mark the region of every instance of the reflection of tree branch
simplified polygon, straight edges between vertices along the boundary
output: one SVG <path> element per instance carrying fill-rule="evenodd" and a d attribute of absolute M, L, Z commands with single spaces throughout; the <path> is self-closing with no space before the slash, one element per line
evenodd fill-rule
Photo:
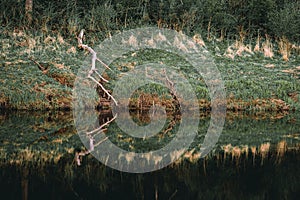
<path fill-rule="evenodd" d="M 90 135 L 96 132 L 103 130 L 104 127 L 108 125 L 114 120 L 116 119 L 117 115 L 117 113 L 112 119 L 103 124 L 98 128 L 93 130 L 86 133 L 88 135 Z"/>
<path fill-rule="evenodd" d="M 108 139 L 108 137 L 106 137 L 94 145 L 96 146 L 100 145 L 100 144 Z"/>
<path fill-rule="evenodd" d="M 92 74 L 95 73 L 99 76 L 99 78 L 105 82 L 108 82 L 108 80 L 107 80 L 98 73 L 95 65 L 96 61 L 100 62 L 104 67 L 110 70 L 111 70 L 105 63 L 98 58 L 97 59 L 97 54 L 92 48 L 87 45 L 83 44 L 84 29 L 83 28 L 80 32 L 80 33 L 77 38 L 79 47 L 84 49 L 88 51 L 92 54 L 92 66 L 88 74 L 88 78 L 89 78 L 93 81 L 99 86 L 100 86 L 103 91 L 113 100 L 116 105 L 117 105 L 117 102 L 111 94 L 104 88 L 102 84 L 98 82 L 95 78 L 92 77 Z"/>
<path fill-rule="evenodd" d="M 79 167 L 81 165 L 81 161 L 82 157 L 87 155 L 94 151 L 95 146 L 97 146 L 99 145 L 108 139 L 108 137 L 106 137 L 98 142 L 96 144 L 94 138 L 98 133 L 99 132 L 106 130 L 106 128 L 105 127 L 109 125 L 112 121 L 116 119 L 117 115 L 114 116 L 114 117 L 100 126 L 100 127 L 86 133 L 86 134 L 89 138 L 89 148 L 87 150 L 83 150 L 75 153 L 75 157 L 74 160 Z"/>
<path fill-rule="evenodd" d="M 96 144 L 94 144 L 94 139 L 93 137 L 89 137 L 90 142 L 89 143 L 90 145 L 88 150 L 83 150 L 79 152 L 76 152 L 75 155 L 74 160 L 79 167 L 81 165 L 81 161 L 82 157 L 87 155 L 91 153 L 93 150 L 94 152 L 94 147 L 100 145 L 100 144 L 108 139 L 108 137 L 106 137 L 100 141 Z"/>
<path fill-rule="evenodd" d="M 111 70 L 106 64 L 99 59 L 97 58 L 97 54 L 92 48 L 87 45 L 83 44 L 84 29 L 82 29 L 79 34 L 77 38 L 78 40 L 78 46 L 88 51 L 92 54 L 92 65 L 90 70 L 88 73 L 88 78 L 89 78 L 99 86 L 101 87 L 101 88 L 114 102 L 117 106 L 117 102 L 114 98 L 105 88 L 102 84 L 93 77 L 91 75 L 95 73 L 102 81 L 107 82 L 109 81 L 107 80 L 98 73 L 95 65 L 96 61 L 100 62 L 104 67 L 110 70 Z M 87 132 L 86 131 L 86 136 L 89 137 L 89 147 L 87 150 L 83 150 L 75 153 L 75 157 L 74 160 L 78 166 L 80 166 L 82 157 L 87 155 L 94 151 L 95 147 L 99 145 L 103 142 L 109 138 L 107 137 L 106 137 L 98 142 L 96 144 L 94 137 L 102 131 L 106 130 L 106 128 L 105 127 L 109 125 L 112 121 L 116 119 L 117 115 L 115 115 L 112 119 L 106 122 L 99 127 L 91 131 Z"/>

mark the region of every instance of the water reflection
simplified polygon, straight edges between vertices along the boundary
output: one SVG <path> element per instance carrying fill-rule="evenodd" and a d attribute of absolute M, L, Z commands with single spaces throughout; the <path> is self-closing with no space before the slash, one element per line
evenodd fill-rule
<path fill-rule="evenodd" d="M 199 159 L 199 144 L 204 140 L 200 130 L 207 128 L 210 114 L 202 114 L 199 134 L 189 150 L 176 162 L 164 169 L 150 173 L 142 174 L 132 174 L 116 171 L 105 166 L 88 154 L 81 158 L 81 167 L 74 160 L 74 154 L 85 150 L 74 128 L 72 114 L 64 112 L 48 113 L 1 113 L 0 122 L 0 188 L 1 198 L 8 199 L 108 199 L 240 199 L 248 198 L 254 199 L 296 199 L 300 194 L 299 182 L 300 147 L 299 135 L 300 131 L 299 117 L 296 113 L 281 117 L 254 115 L 229 114 L 223 132 L 218 143 L 213 152 L 203 159 Z M 100 122 L 104 123 L 111 119 L 111 114 L 102 112 L 103 116 L 99 118 Z M 115 139 L 109 131 L 117 129 L 113 125 L 108 127 L 107 134 L 110 139 Z M 125 146 L 121 141 L 126 139 L 116 137 L 116 143 Z M 148 120 L 142 114 L 141 120 Z"/>
<path fill-rule="evenodd" d="M 281 163 L 277 163 L 275 158 L 271 152 L 261 165 L 260 158 L 255 158 L 257 164 L 253 163 L 253 156 L 250 152 L 247 158 L 242 155 L 239 159 L 239 166 L 230 158 L 224 159 L 222 154 L 193 163 L 186 161 L 155 172 L 144 174 L 134 174 L 124 173 L 107 168 L 92 158 L 86 158 L 83 165 L 79 167 L 70 163 L 71 158 L 64 158 L 55 166 L 51 165 L 46 167 L 41 171 L 33 166 L 26 168 L 14 166 L 1 166 L 1 195 L 13 199 L 18 199 L 22 196 L 31 199 L 39 198 L 48 199 L 163 199 L 243 199 L 247 198 L 266 199 L 296 199 L 299 195 L 299 167 L 300 161 L 299 152 L 292 151 L 286 153 Z"/>

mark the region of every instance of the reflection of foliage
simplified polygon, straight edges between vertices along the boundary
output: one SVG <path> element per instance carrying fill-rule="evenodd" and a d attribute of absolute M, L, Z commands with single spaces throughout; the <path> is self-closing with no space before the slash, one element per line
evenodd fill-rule
<path fill-rule="evenodd" d="M 51 112 L 47 113 L 37 112 L 32 113 L 18 112 L 12 112 L 7 114 L 4 119 L 0 121 L 1 125 L 0 134 L 1 147 L 6 150 L 6 152 L 10 154 L 15 152 L 16 153 L 23 150 L 28 148 L 28 152 L 29 151 L 35 152 L 35 150 L 41 150 L 46 152 L 48 147 L 48 153 L 52 154 L 51 153 L 51 147 L 57 147 L 61 146 L 60 153 L 65 153 L 64 147 L 68 149 L 73 147 L 73 145 L 68 143 L 71 139 L 75 139 L 74 135 L 75 133 L 75 129 L 73 125 L 73 119 L 71 113 L 63 112 Z"/>
<path fill-rule="evenodd" d="M 129 151 L 138 152 L 148 152 L 152 150 L 156 150 L 162 148 L 172 140 L 175 136 L 179 125 L 180 125 L 178 121 L 180 119 L 175 119 L 177 115 L 173 115 L 169 113 L 171 117 L 168 118 L 162 130 L 154 136 L 152 137 L 139 138 L 135 138 L 125 133 L 119 128 L 117 124 L 112 123 L 108 129 L 107 135 L 111 141 L 121 148 Z M 148 113 L 143 118 L 139 112 L 138 115 L 134 115 L 131 113 L 133 119 L 127 119 L 132 120 L 140 126 L 147 125 L 141 121 L 152 113 Z M 157 116 L 162 118 L 165 116 Z"/>
<path fill-rule="evenodd" d="M 6 154 L 6 159 L 16 159 L 20 152 L 26 153 L 27 152 L 34 154 L 32 158 L 37 159 L 41 159 L 39 154 L 44 151 L 43 156 L 57 157 L 58 156 L 63 157 L 74 152 L 74 148 L 82 146 L 81 142 L 77 135 L 74 135 L 75 131 L 72 116 L 61 112 L 56 113 L 36 113 L 32 114 L 20 113 L 12 113 L 9 115 L 3 115 L 0 122 L 1 124 L 0 132 L 1 152 Z M 268 116 L 257 113 L 257 115 L 243 115 L 236 113 L 231 113 L 230 117 L 228 117 L 225 124 L 223 133 L 220 138 L 218 147 L 230 144 L 237 146 L 255 146 L 259 147 L 262 143 L 268 143 L 275 144 L 285 139 L 287 146 L 299 142 L 299 123 L 294 120 L 298 118 L 298 115 L 278 116 L 278 113 Z M 110 140 L 122 148 L 134 151 L 146 151 L 159 148 L 170 142 L 176 133 L 181 121 L 175 119 L 168 118 L 163 130 L 158 134 L 152 137 L 144 139 L 137 139 L 123 133 L 114 122 L 107 127 L 106 134 Z M 200 148 L 209 125 L 209 116 L 204 113 L 199 125 L 199 131 L 190 148 L 194 152 L 190 155 L 196 155 Z M 132 117 L 140 124 L 139 119 L 147 119 L 147 116 L 140 116 L 131 113 Z M 103 119 L 108 120 L 106 114 Z M 189 155 L 185 156 L 190 159 Z"/>
<path fill-rule="evenodd" d="M 123 173 L 109 168 L 90 157 L 86 163 L 82 166 L 78 167 L 72 164 L 72 156 L 64 156 L 56 165 L 50 164 L 41 167 L 33 164 L 23 166 L 17 165 L 1 165 L 0 183 L 2 186 L 2 197 L 9 193 L 9 196 L 15 199 L 21 194 L 21 180 L 25 179 L 29 180 L 29 196 L 42 196 L 46 190 L 50 196 L 55 196 L 62 193 L 69 198 L 75 199 L 79 197 L 90 199 L 96 198 L 107 199 L 119 199 L 123 197 L 125 192 L 128 199 L 151 199 L 159 192 L 159 198 L 167 199 L 171 196 L 181 199 L 219 199 L 233 199 L 237 198 L 248 199 L 254 198 L 263 199 L 267 196 L 275 195 L 279 198 L 284 198 L 293 199 L 293 195 L 298 191 L 299 185 L 299 160 L 295 152 L 287 152 L 283 159 L 283 163 L 276 163 L 276 153 L 270 152 L 268 157 L 266 157 L 262 165 L 260 165 L 260 157 L 255 157 L 256 163 L 253 163 L 253 157 L 250 152 L 247 158 L 243 153 L 239 159 L 240 166 L 230 158 L 226 159 L 220 154 L 212 158 L 204 159 L 196 163 L 183 162 L 155 172 L 140 174 Z M 30 173 L 30 177 L 26 176 Z M 38 192 L 42 190 L 42 194 Z"/>

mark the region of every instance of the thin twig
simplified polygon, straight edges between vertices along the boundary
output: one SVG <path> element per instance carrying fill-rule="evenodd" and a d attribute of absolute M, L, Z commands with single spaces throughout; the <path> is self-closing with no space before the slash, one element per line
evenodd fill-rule
<path fill-rule="evenodd" d="M 98 70 L 93 71 L 105 82 L 109 82 L 109 81 L 100 75 L 97 71 Z"/>
<path fill-rule="evenodd" d="M 45 67 L 44 67 L 38 62 L 31 57 L 29 59 L 37 65 L 39 69 L 43 71 L 43 72 L 47 70 Z"/>

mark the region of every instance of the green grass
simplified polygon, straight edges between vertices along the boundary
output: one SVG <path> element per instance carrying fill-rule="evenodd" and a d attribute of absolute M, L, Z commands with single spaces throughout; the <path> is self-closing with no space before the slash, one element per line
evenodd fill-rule
<path fill-rule="evenodd" d="M 3 107 L 7 107 L 13 109 L 24 109 L 28 110 L 39 109 L 39 110 L 48 109 L 69 108 L 71 103 L 72 87 L 77 70 L 80 66 L 80 62 L 77 57 L 71 53 L 67 53 L 67 49 L 72 47 L 72 45 L 66 42 L 65 44 L 60 44 L 56 42 L 45 44 L 42 39 L 43 35 L 41 34 L 37 36 L 29 36 L 26 33 L 16 37 L 6 35 L 7 39 L 2 40 L 0 67 L 0 83 L 1 81 L 0 93 L 1 103 Z M 34 43 L 33 48 L 26 42 L 32 39 L 31 43 Z M 39 65 L 43 67 L 45 71 L 39 69 Z M 83 56 L 78 53 L 78 57 Z"/>
<path fill-rule="evenodd" d="M 76 39 L 72 38 L 63 38 L 62 43 L 59 39 L 60 35 L 56 33 L 49 34 L 39 33 L 32 34 L 23 32 L 15 33 L 15 35 L 6 32 L 1 38 L 0 71 L 0 106 L 13 109 L 24 109 L 28 110 L 35 109 L 61 109 L 70 108 L 72 103 L 72 94 L 73 84 L 78 70 L 87 56 L 85 53 L 77 48 Z M 246 104 L 240 105 L 241 109 L 245 109 L 250 110 L 257 109 L 256 105 L 250 102 L 263 99 L 268 100 L 268 109 L 276 109 L 276 105 L 272 105 L 272 99 L 278 99 L 284 101 L 292 109 L 300 110 L 300 105 L 299 101 L 300 81 L 299 76 L 300 70 L 295 67 L 300 66 L 300 60 L 299 55 L 292 54 L 288 62 L 284 62 L 279 55 L 275 54 L 273 59 L 265 58 L 259 53 L 249 56 L 236 57 L 232 60 L 222 55 L 230 41 L 225 42 L 215 42 L 207 43 L 207 49 L 211 52 L 217 66 L 222 76 L 226 89 L 227 99 L 234 99 L 233 104 L 240 104 L 236 102 L 246 102 Z M 122 73 L 127 73 L 135 67 L 149 63 L 163 63 L 185 77 L 191 85 L 193 90 L 199 99 L 205 99 L 210 100 L 208 88 L 205 86 L 204 80 L 188 62 L 179 56 L 160 50 L 145 49 L 137 52 L 132 52 L 114 61 L 110 66 L 113 71 L 105 70 L 110 78 L 110 82 L 104 86 L 112 90 Z M 170 99 L 169 90 L 160 85 L 150 83 L 149 87 L 140 88 L 132 97 L 137 97 L 143 93 L 149 93 L 157 95 L 162 98 Z M 88 38 L 97 38 L 97 34 L 87 33 Z M 215 51 L 215 47 L 219 47 L 219 52 Z M 43 66 L 44 70 L 39 69 L 39 65 Z M 295 70 L 288 74 L 287 70 Z M 134 81 L 127 84 L 135 84 Z M 73 53 L 69 51 L 73 48 Z"/>

